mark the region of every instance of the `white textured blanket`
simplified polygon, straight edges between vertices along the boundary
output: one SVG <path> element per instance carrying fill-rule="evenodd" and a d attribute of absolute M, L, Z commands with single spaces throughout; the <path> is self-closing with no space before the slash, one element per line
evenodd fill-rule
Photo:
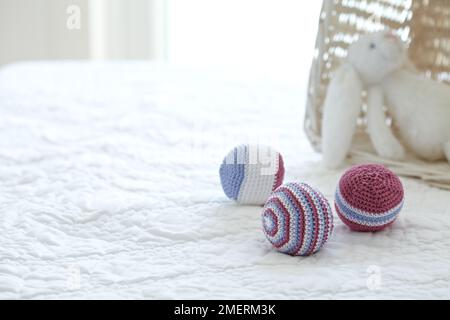
<path fill-rule="evenodd" d="M 273 251 L 261 230 L 260 207 L 238 207 L 226 199 L 219 184 L 218 169 L 223 156 L 236 144 L 250 141 L 271 144 L 284 155 L 286 168 L 286 181 L 300 180 L 319 188 L 332 202 L 335 186 L 342 171 L 328 171 L 322 167 L 319 156 L 310 149 L 302 130 L 304 90 L 230 72 L 200 71 L 143 63 L 90 64 L 65 62 L 15 65 L 0 70 L 0 298 L 200 298 L 300 299 L 305 298 L 450 298 L 450 193 L 431 188 L 419 182 L 403 179 L 406 195 L 405 207 L 393 227 L 376 234 L 353 233 L 335 216 L 335 229 L 331 241 L 317 254 L 307 258 L 294 258 Z"/>

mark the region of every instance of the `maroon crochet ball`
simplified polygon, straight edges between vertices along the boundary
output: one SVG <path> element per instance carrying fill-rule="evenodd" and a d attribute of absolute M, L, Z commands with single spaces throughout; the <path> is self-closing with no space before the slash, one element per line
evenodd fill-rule
<path fill-rule="evenodd" d="M 370 232 L 381 230 L 393 223 L 397 217 L 403 205 L 404 196 L 404 192 L 402 184 L 398 176 L 382 165 L 371 164 L 354 166 L 350 169 L 341 177 L 336 191 L 335 200 L 335 208 L 341 220 L 353 230 Z"/>

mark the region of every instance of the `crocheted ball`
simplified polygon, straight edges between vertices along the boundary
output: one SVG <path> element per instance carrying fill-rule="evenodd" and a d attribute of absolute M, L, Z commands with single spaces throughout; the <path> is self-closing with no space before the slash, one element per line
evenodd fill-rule
<path fill-rule="evenodd" d="M 257 205 L 263 205 L 272 191 L 282 184 L 284 176 L 284 166 L 282 156 L 276 151 L 270 147 L 258 145 L 241 145 L 230 151 L 221 164 L 219 172 L 222 187 L 226 195 L 240 204 Z"/>
<path fill-rule="evenodd" d="M 381 230 L 393 223 L 397 217 L 403 205 L 404 196 L 404 192 L 402 184 L 399 178 L 392 172 L 382 165 L 369 164 L 355 166 L 350 169 L 341 177 L 336 191 L 335 200 L 335 208 L 341 220 L 353 230 L 360 231 L 371 232 Z"/>
<path fill-rule="evenodd" d="M 331 208 L 329 203 L 321 193 L 315 189 L 304 183 L 288 183 L 276 189 L 269 198 L 263 209 L 262 215 L 264 232 L 267 238 L 270 242 L 278 251 L 295 256 L 308 256 L 320 250 L 330 237 L 333 229 L 333 217 Z"/>

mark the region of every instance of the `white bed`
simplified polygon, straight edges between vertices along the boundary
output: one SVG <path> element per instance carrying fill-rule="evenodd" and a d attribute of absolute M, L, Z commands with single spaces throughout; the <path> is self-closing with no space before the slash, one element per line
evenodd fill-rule
<path fill-rule="evenodd" d="M 260 207 L 240 207 L 227 200 L 219 185 L 218 168 L 223 156 L 236 144 L 256 140 L 274 145 L 285 156 L 286 181 L 301 180 L 316 186 L 331 200 L 341 171 L 328 171 L 322 167 L 319 156 L 312 151 L 302 131 L 304 90 L 251 75 L 215 70 L 198 70 L 143 63 L 97 63 L 60 62 L 17 64 L 0 69 L 0 299 L 111 298 L 164 299 L 245 298 L 249 299 L 372 298 L 450 298 L 450 193 L 431 188 L 419 182 L 402 178 L 406 192 L 406 205 L 394 227 L 376 234 L 351 233 L 335 215 L 335 228 L 332 240 L 317 254 L 307 258 L 294 258 L 273 251 L 261 230 Z"/>

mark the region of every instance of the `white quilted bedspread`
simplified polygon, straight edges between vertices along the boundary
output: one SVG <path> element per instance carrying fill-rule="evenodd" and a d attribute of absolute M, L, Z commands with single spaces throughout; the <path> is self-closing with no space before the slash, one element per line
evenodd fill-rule
<path fill-rule="evenodd" d="M 189 69 L 142 63 L 126 63 L 96 64 L 65 62 L 12 65 L 0 70 L 0 298 L 81 298 L 194 299 L 213 298 L 284 299 L 325 298 L 450 298 L 450 193 L 429 187 L 413 180 L 402 179 L 406 193 L 405 207 L 393 227 L 376 234 L 353 233 L 335 216 L 335 229 L 331 241 L 317 254 L 307 258 L 285 256 L 272 249 L 261 232 L 260 207 L 239 207 L 226 199 L 219 184 L 218 169 L 223 156 L 237 143 L 259 142 L 273 145 L 284 155 L 286 168 L 286 181 L 299 180 L 317 187 L 332 201 L 336 184 L 342 171 L 328 171 L 321 165 L 320 158 L 309 146 L 302 129 L 304 90 L 258 77 L 228 72 Z"/>

